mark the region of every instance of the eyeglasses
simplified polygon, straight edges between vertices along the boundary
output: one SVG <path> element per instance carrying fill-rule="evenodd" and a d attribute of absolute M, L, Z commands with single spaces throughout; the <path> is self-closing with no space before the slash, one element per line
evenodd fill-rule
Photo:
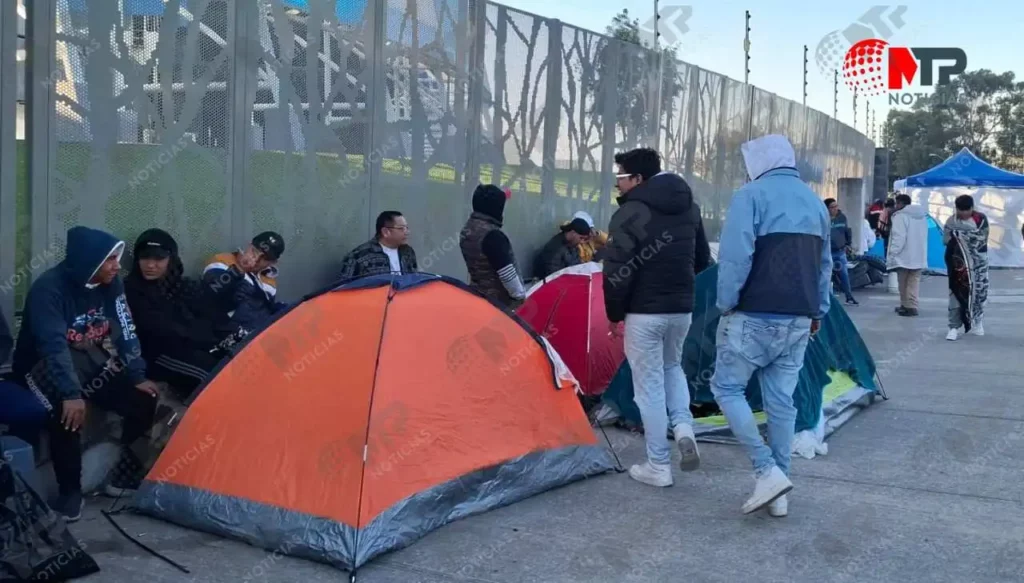
<path fill-rule="evenodd" d="M 615 174 L 616 179 L 623 179 L 632 177 L 635 174 Z"/>
<path fill-rule="evenodd" d="M 404 231 L 408 231 L 409 227 L 406 225 L 396 225 L 394 226 L 385 227 L 385 228 Z"/>

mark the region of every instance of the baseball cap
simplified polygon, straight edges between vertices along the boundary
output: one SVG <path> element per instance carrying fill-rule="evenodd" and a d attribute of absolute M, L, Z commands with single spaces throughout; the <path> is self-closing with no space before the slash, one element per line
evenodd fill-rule
<path fill-rule="evenodd" d="M 255 236 L 252 240 L 252 245 L 262 252 L 266 258 L 276 262 L 283 254 L 285 249 L 285 245 L 283 237 L 277 233 L 270 231 L 266 231 Z"/>
<path fill-rule="evenodd" d="M 154 258 L 161 259 L 169 257 L 177 252 L 177 244 L 170 234 L 160 229 L 150 229 L 141 234 L 136 242 L 134 254 L 139 258 Z"/>
<path fill-rule="evenodd" d="M 585 219 L 579 218 L 575 218 L 567 224 L 562 227 L 562 232 L 575 231 L 578 235 L 586 236 L 591 234 L 591 228 Z"/>

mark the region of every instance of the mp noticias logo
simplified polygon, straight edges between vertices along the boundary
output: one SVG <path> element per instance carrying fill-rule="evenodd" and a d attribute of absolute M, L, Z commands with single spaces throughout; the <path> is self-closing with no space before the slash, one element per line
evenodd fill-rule
<path fill-rule="evenodd" d="M 891 45 L 885 40 L 873 38 L 859 41 L 849 48 L 843 61 L 843 78 L 848 87 L 861 95 L 879 95 L 889 92 L 889 105 L 910 105 L 927 94 L 903 91 L 917 80 L 917 84 L 924 87 L 949 84 L 952 76 L 965 72 L 967 65 L 967 57 L 963 49 L 953 47 L 931 48 L 911 48 Z M 937 83 L 934 74 L 937 61 L 951 61 L 951 64 L 939 65 Z"/>

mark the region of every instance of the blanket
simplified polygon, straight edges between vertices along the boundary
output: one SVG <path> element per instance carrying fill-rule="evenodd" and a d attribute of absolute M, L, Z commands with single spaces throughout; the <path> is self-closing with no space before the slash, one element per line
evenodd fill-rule
<path fill-rule="evenodd" d="M 943 237 L 946 248 L 945 256 L 950 294 L 950 326 L 962 325 L 967 332 L 981 320 L 989 286 L 987 253 L 981 251 L 988 239 L 988 229 L 982 229 L 972 220 L 960 220 L 954 215 L 946 221 L 943 230 Z"/>

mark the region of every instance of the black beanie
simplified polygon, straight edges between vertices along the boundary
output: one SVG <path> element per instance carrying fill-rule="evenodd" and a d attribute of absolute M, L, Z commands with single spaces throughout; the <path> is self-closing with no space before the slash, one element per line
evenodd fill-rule
<path fill-rule="evenodd" d="M 476 189 L 473 195 L 472 206 L 474 211 L 487 215 L 501 222 L 503 217 L 503 211 L 506 200 L 506 194 L 502 189 L 497 186 L 492 184 L 486 185 L 481 184 Z"/>

